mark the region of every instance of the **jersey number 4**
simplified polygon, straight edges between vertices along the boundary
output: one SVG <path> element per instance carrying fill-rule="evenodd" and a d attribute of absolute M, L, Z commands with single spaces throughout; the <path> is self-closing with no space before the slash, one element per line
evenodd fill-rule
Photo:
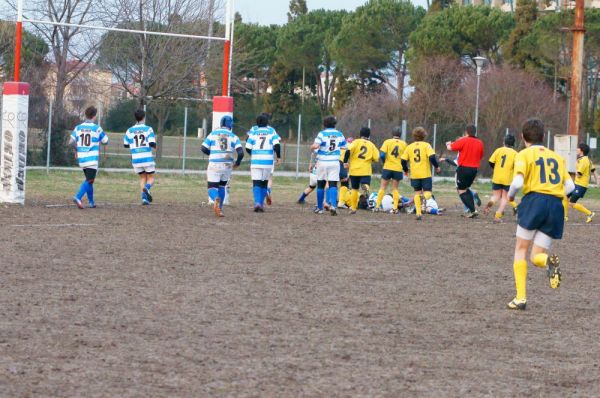
<path fill-rule="evenodd" d="M 548 180 L 552 184 L 558 184 L 561 179 L 559 173 L 559 162 L 555 159 L 549 158 L 544 161 L 544 158 L 540 157 L 535 163 L 540 167 L 540 183 L 545 184 Z M 546 165 L 550 168 L 550 175 L 547 175 L 546 170 Z"/>
<path fill-rule="evenodd" d="M 400 156 L 399 151 L 399 147 L 397 146 L 395 146 L 391 153 L 391 155 L 392 155 L 397 158 Z"/>

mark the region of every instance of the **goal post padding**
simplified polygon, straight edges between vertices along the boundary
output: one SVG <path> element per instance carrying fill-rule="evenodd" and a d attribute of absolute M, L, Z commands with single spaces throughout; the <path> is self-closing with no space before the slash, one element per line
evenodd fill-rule
<path fill-rule="evenodd" d="M 578 136 L 570 135 L 556 135 L 554 138 L 554 151 L 565 159 L 567 167 L 568 173 L 576 173 L 577 152 L 578 140 Z"/>
<path fill-rule="evenodd" d="M 220 122 L 222 117 L 227 115 L 233 117 L 234 106 L 234 102 L 232 97 L 228 96 L 214 96 L 213 99 L 213 111 L 212 130 L 218 129 L 220 126 Z"/>

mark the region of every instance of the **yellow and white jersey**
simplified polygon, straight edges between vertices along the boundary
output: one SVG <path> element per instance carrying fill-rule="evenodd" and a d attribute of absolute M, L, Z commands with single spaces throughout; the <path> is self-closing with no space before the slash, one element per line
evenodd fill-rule
<path fill-rule="evenodd" d="M 566 168 L 565 160 L 559 155 L 541 145 L 533 145 L 517 153 L 515 160 L 515 175 L 522 174 L 524 178 L 523 192 L 525 195 L 531 192 L 535 192 L 563 198 L 565 194 L 565 184 L 570 178 Z"/>
<path fill-rule="evenodd" d="M 405 150 L 407 146 L 406 142 L 398 138 L 392 138 L 385 141 L 384 142 L 380 149 L 381 152 L 385 154 L 385 161 L 383 167 L 386 170 L 402 172 L 401 157 Z"/>

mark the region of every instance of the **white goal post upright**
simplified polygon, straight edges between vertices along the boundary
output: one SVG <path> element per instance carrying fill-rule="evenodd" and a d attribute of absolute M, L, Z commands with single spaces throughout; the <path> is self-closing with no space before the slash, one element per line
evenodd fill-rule
<path fill-rule="evenodd" d="M 235 22 L 233 0 L 227 0 L 225 19 L 225 33 L 224 56 L 222 76 L 222 91 L 221 96 L 215 96 L 213 99 L 213 113 L 212 128 L 213 130 L 220 127 L 220 122 L 222 117 L 228 115 L 233 117 L 234 105 L 233 98 L 231 95 L 231 71 L 232 65 L 233 43 L 232 44 L 234 22 Z"/>

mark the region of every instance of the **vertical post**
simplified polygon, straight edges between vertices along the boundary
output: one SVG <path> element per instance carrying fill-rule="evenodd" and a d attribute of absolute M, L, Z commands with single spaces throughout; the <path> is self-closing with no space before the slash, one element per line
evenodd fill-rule
<path fill-rule="evenodd" d="M 299 159 L 300 155 L 301 135 L 302 115 L 303 114 L 299 114 L 298 125 L 297 143 L 296 154 L 296 179 L 300 178 L 299 177 Z"/>
<path fill-rule="evenodd" d="M 51 149 L 51 137 L 52 115 L 52 102 L 50 99 L 49 104 L 48 124 L 47 141 L 47 152 L 46 167 L 47 175 L 49 172 L 50 163 Z"/>
<path fill-rule="evenodd" d="M 407 122 L 406 120 L 402 120 L 402 137 L 401 137 L 403 141 L 406 141 L 407 139 Z"/>
<path fill-rule="evenodd" d="M 476 100 L 475 117 L 474 124 L 477 130 L 478 125 L 478 121 L 479 103 L 480 83 L 481 67 L 477 65 L 477 81 L 476 96 Z"/>
<path fill-rule="evenodd" d="M 367 126 L 370 130 L 371 126 L 371 119 L 368 119 L 368 123 Z"/>
<path fill-rule="evenodd" d="M 587 133 L 586 140 L 586 144 L 589 145 L 590 141 L 590 133 Z"/>
<path fill-rule="evenodd" d="M 187 132 L 188 113 L 188 109 L 187 105 L 184 109 L 184 120 L 183 141 L 183 145 L 182 166 L 182 174 L 185 175 L 186 155 Z"/>
<path fill-rule="evenodd" d="M 230 7 L 231 11 L 230 18 L 230 26 L 231 24 L 230 33 L 230 39 L 229 37 L 230 42 L 229 53 L 228 88 L 228 93 L 231 93 L 231 85 L 232 73 L 233 61 L 232 63 L 233 57 L 234 36 L 235 32 L 235 13 L 234 0 L 229 0 L 231 3 Z"/>
<path fill-rule="evenodd" d="M 509 133 L 509 128 L 506 128 L 506 131 L 505 136 L 508 136 L 510 132 Z"/>
<path fill-rule="evenodd" d="M 583 71 L 584 43 L 585 30 L 584 23 L 584 10 L 585 0 L 576 0 L 575 11 L 575 24 L 572 30 L 573 34 L 572 65 L 571 90 L 569 113 L 569 125 L 568 134 L 578 136 L 580 128 L 581 112 L 581 98 Z"/>
<path fill-rule="evenodd" d="M 231 49 L 231 20 L 230 22 L 231 14 L 231 0 L 227 0 L 226 10 L 225 17 L 225 34 L 224 55 L 222 77 L 222 96 L 225 97 L 229 96 L 229 73 Z"/>
<path fill-rule="evenodd" d="M 21 50 L 22 44 L 22 20 L 23 4 L 23 0 L 18 0 L 17 5 L 17 18 L 15 36 L 15 44 L 14 67 L 14 81 L 19 83 L 20 79 Z"/>
<path fill-rule="evenodd" d="M 550 149 L 551 141 L 551 132 L 552 131 L 548 130 L 547 139 L 547 148 Z"/>

